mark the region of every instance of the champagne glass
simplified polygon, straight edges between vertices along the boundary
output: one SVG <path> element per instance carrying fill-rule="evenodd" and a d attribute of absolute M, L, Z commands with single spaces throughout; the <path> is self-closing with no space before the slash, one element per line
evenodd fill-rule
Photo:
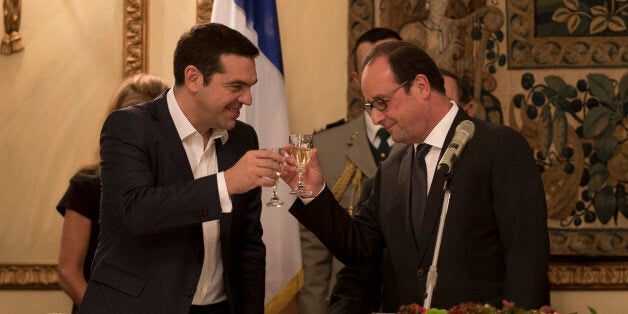
<path fill-rule="evenodd" d="M 278 181 L 281 174 L 281 171 L 277 172 L 278 171 L 275 171 L 274 184 L 272 189 L 273 195 L 270 200 L 266 203 L 266 206 L 273 207 L 281 207 L 285 203 L 279 198 L 278 193 Z M 285 152 L 283 148 L 268 148 L 268 150 L 278 153 L 283 156 L 285 155 Z M 281 165 L 283 164 L 282 162 Z"/>
<path fill-rule="evenodd" d="M 303 179 L 303 175 L 306 170 L 306 166 L 310 160 L 312 145 L 312 135 L 306 134 L 291 134 L 289 137 L 289 141 L 291 148 L 290 154 L 294 157 L 297 168 L 298 178 L 297 187 L 291 191 L 291 194 L 295 194 L 301 196 L 309 196 L 313 194 L 304 184 Z"/>

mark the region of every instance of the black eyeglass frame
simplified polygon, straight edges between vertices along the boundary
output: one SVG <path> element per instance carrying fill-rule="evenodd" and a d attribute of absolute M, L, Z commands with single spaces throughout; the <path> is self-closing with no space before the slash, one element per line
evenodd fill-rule
<path fill-rule="evenodd" d="M 409 79 L 399 85 L 389 92 L 383 97 L 374 99 L 370 102 L 366 102 L 363 106 L 364 110 L 369 114 L 371 114 L 373 108 L 377 109 L 379 111 L 383 111 L 387 108 L 387 104 L 386 102 L 390 100 L 390 99 L 400 88 L 404 86 L 412 80 L 413 79 Z"/>

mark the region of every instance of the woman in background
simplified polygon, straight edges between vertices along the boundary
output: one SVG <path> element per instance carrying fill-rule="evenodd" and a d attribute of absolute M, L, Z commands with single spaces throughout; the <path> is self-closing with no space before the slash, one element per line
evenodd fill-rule
<path fill-rule="evenodd" d="M 74 303 L 73 314 L 77 311 L 85 292 L 91 271 L 91 265 L 98 242 L 99 226 L 98 222 L 100 210 L 100 165 L 98 161 L 79 170 L 72 178 L 66 192 L 57 206 L 57 210 L 65 217 L 61 240 L 60 251 L 58 263 L 59 283 L 61 287 Z M 115 95 L 109 112 L 151 100 L 160 95 L 168 86 L 161 78 L 146 74 L 136 74 L 124 80 Z"/>

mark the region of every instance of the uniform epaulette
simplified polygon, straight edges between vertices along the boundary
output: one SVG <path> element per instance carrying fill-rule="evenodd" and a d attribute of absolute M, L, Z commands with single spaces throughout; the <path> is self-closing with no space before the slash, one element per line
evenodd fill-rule
<path fill-rule="evenodd" d="M 341 119 L 328 124 L 323 128 L 319 129 L 314 130 L 314 134 L 330 129 L 334 127 L 342 125 L 346 122 L 344 118 Z"/>
<path fill-rule="evenodd" d="M 341 119 L 331 123 L 327 124 L 325 129 L 330 129 L 337 126 L 343 125 L 346 121 L 344 118 Z"/>

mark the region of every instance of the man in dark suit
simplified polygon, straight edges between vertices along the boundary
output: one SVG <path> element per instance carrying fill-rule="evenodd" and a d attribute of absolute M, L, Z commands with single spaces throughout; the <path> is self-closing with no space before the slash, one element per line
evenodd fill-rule
<path fill-rule="evenodd" d="M 421 48 L 406 42 L 389 42 L 376 46 L 367 56 L 361 82 L 363 93 L 368 102 L 364 105 L 375 124 L 381 124 L 388 130 L 396 143 L 388 158 L 381 165 L 374 179 L 374 186 L 367 201 L 353 218 L 343 210 L 326 186 L 314 151 L 305 176 L 305 184 L 313 191 L 321 191 L 313 198 L 295 202 L 290 212 L 328 247 L 340 261 L 348 265 L 364 264 L 382 254 L 383 311 L 395 312 L 399 305 L 424 302 L 427 275 L 434 253 L 446 173 L 435 170 L 440 157 L 452 139 L 456 127 L 462 120 L 471 120 L 475 125 L 475 134 L 456 163 L 448 181 L 453 192 L 445 225 L 438 263 L 438 279 L 432 301 L 432 307 L 447 308 L 463 302 L 489 303 L 499 307 L 503 298 L 526 308 L 536 308 L 549 303 L 548 265 L 549 253 L 545 197 L 540 176 L 532 158 L 532 151 L 523 137 L 510 128 L 471 118 L 445 96 L 442 75 L 432 59 Z M 289 159 L 290 166 L 284 168 L 283 178 L 293 187 L 295 183 L 293 160 Z M 427 185 L 422 192 L 417 192 L 420 169 L 419 164 L 424 164 L 423 180 Z M 415 160 L 414 151 L 418 148 L 420 152 Z"/>
<path fill-rule="evenodd" d="M 273 186 L 270 179 L 282 158 L 279 154 L 259 150 L 255 131 L 249 126 L 236 120 L 243 105 L 252 105 L 250 87 L 257 82 L 254 57 L 258 56 L 259 50 L 240 33 L 220 24 L 203 24 L 195 26 L 180 37 L 174 55 L 175 87 L 165 92 L 153 101 L 114 112 L 106 119 L 101 135 L 102 190 L 101 232 L 90 281 L 79 313 L 263 313 L 265 266 L 265 247 L 262 241 L 260 186 Z"/>

